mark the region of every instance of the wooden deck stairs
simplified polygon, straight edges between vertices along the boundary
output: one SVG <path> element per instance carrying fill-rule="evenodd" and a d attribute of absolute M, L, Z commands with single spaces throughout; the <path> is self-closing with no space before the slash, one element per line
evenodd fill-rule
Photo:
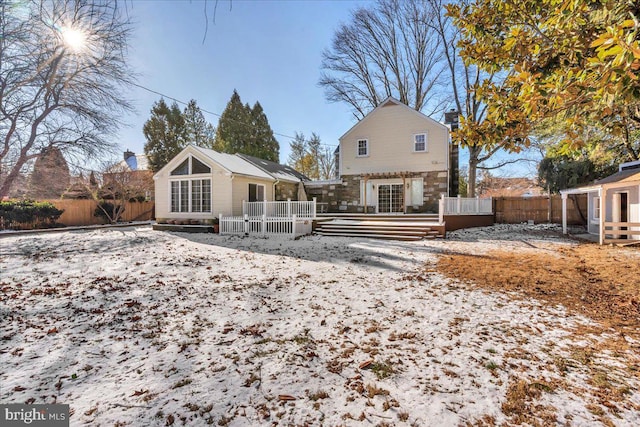
<path fill-rule="evenodd" d="M 439 224 L 437 216 L 409 216 L 345 216 L 330 218 L 319 218 L 315 230 L 315 234 L 326 236 L 357 237 L 407 241 L 427 239 L 445 238 L 445 224 Z"/>

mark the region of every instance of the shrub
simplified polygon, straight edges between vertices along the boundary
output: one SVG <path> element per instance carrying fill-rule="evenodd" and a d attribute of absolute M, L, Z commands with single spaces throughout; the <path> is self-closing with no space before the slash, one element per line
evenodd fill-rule
<path fill-rule="evenodd" d="M 10 200 L 0 202 L 0 229 L 10 229 L 49 228 L 55 226 L 59 218 L 64 211 L 57 208 L 51 202 L 38 202 L 31 200 Z"/>
<path fill-rule="evenodd" d="M 107 222 L 112 223 L 118 222 L 121 218 L 124 211 L 124 206 L 104 201 L 101 201 L 94 211 L 94 217 L 100 217 L 106 220 Z"/>

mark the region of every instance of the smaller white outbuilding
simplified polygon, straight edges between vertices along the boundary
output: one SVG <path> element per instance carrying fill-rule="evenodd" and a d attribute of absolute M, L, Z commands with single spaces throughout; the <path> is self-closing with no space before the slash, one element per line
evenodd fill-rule
<path fill-rule="evenodd" d="M 561 190 L 562 204 L 563 234 L 567 234 L 567 199 L 570 194 L 587 194 L 588 200 L 587 230 L 589 234 L 599 235 L 599 244 L 616 243 L 629 243 L 635 240 L 640 240 L 640 160 L 621 164 L 617 173 L 596 182 L 592 185 L 571 189 Z"/>

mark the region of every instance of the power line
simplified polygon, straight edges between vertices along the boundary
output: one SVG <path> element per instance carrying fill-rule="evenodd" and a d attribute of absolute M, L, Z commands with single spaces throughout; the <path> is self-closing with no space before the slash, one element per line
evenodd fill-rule
<path fill-rule="evenodd" d="M 188 103 L 157 91 L 146 87 L 136 83 L 131 82 L 131 84 L 142 89 L 160 96 L 171 100 L 179 104 L 186 105 L 187 107 Z M 198 108 L 203 112 L 220 118 L 221 114 L 210 111 L 203 108 L 199 106 Z M 281 137 L 290 139 L 295 141 L 296 137 L 284 134 L 273 131 L 273 134 Z M 230 119 L 233 121 L 244 126 L 249 126 L 245 123 L 234 119 Z M 323 143 L 319 144 L 331 147 L 337 147 L 337 144 L 330 144 Z M 306 140 L 305 142 L 311 142 Z"/>

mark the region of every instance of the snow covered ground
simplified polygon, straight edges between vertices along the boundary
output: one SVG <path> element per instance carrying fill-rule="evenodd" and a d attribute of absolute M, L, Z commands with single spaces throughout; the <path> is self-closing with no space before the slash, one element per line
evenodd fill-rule
<path fill-rule="evenodd" d="M 638 377 L 629 374 L 628 359 L 638 356 L 603 353 L 589 356 L 589 368 L 578 362 L 580 349 L 589 350 L 590 340 L 575 340 L 570 331 L 590 320 L 567 315 L 562 307 L 546 308 L 534 301 L 522 302 L 504 295 L 475 290 L 437 273 L 434 266 L 442 251 L 507 249 L 527 251 L 538 245 L 572 245 L 570 240 L 526 234 L 526 226 L 460 231 L 441 241 L 401 242 L 310 236 L 295 241 L 156 232 L 149 227 L 89 230 L 0 238 L 0 403 L 70 403 L 72 425 L 219 425 L 242 426 L 273 425 L 409 425 L 520 424 L 523 413 L 532 412 L 543 425 L 601 425 L 603 418 L 619 426 L 640 426 L 640 395 Z M 624 388 L 624 398 L 608 407 L 601 405 L 587 370 L 595 367 L 607 373 L 607 380 Z"/>

